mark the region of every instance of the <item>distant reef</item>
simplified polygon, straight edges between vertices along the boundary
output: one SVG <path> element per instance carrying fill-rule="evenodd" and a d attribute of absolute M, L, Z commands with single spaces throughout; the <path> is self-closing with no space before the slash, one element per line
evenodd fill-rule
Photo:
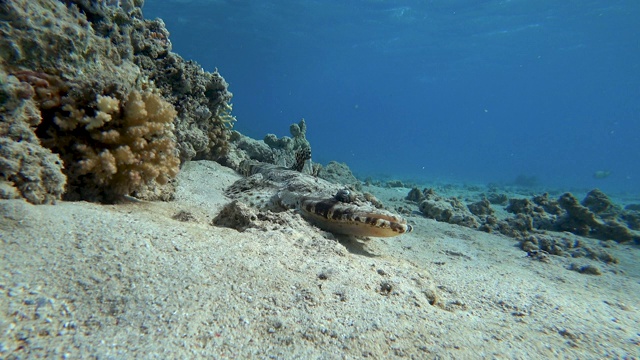
<path fill-rule="evenodd" d="M 145 20 L 142 15 L 142 0 L 101 1 L 79 0 L 14 0 L 0 2 L 0 193 L 0 198 L 23 198 L 34 204 L 50 203 L 60 199 L 112 202 L 127 194 L 147 199 L 170 199 L 173 193 L 172 181 L 182 163 L 191 159 L 218 159 L 228 154 L 233 123 L 228 85 L 218 72 L 206 72 L 197 63 L 185 60 L 171 51 L 169 34 L 162 20 Z"/>
<path fill-rule="evenodd" d="M 573 257 L 590 257 L 606 262 L 617 262 L 604 249 L 609 241 L 617 243 L 640 243 L 640 207 L 630 205 L 623 208 L 617 205 L 604 193 L 598 189 L 591 190 L 581 202 L 572 193 L 565 193 L 554 199 L 547 193 L 533 196 L 529 198 L 510 197 L 505 194 L 493 191 L 482 195 L 480 200 L 466 201 L 459 197 L 445 197 L 438 195 L 433 188 L 412 188 L 404 199 L 417 205 L 419 210 L 425 217 L 440 221 L 472 228 L 487 232 L 496 232 L 519 240 L 520 246 L 532 256 L 542 256 L 542 254 L 561 255 L 569 255 Z M 577 237 L 573 235 L 603 240 L 602 246 L 597 248 L 587 246 Z"/>

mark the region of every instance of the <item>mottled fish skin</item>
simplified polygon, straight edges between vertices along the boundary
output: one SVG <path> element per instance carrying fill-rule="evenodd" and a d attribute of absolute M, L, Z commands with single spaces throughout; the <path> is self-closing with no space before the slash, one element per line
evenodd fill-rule
<path fill-rule="evenodd" d="M 370 211 L 363 211 L 360 207 L 342 202 L 335 198 L 323 199 L 305 197 L 301 197 L 299 203 L 299 210 L 303 216 L 305 218 L 320 228 L 333 233 L 357 236 L 386 237 L 392 237 L 411 232 L 413 228 L 404 219 L 386 212 L 377 209 Z"/>

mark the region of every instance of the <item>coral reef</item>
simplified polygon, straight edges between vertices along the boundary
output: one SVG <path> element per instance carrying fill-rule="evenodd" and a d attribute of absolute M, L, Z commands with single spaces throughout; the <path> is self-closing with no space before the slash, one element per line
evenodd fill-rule
<path fill-rule="evenodd" d="M 633 232 L 636 216 L 633 210 L 623 210 L 613 204 L 607 196 L 598 189 L 590 191 L 581 204 L 571 193 L 565 193 L 556 200 L 550 198 L 548 193 L 534 196 L 530 199 L 522 198 L 510 198 L 504 210 L 515 215 L 499 220 L 494 216 L 495 212 L 491 206 L 496 205 L 486 198 L 465 205 L 459 198 L 444 198 L 437 195 L 433 189 L 424 189 L 421 195 L 416 187 L 407 194 L 407 200 L 415 201 L 424 197 L 419 204 L 420 211 L 426 216 L 433 219 L 480 229 L 484 231 L 497 231 L 510 237 L 523 237 L 533 232 L 548 231 L 565 231 L 578 235 L 603 240 L 613 240 L 617 242 L 640 241 L 640 235 Z"/>
<path fill-rule="evenodd" d="M 290 127 L 291 138 L 286 136 L 279 138 L 273 134 L 267 134 L 263 140 L 256 140 L 243 135 L 233 130 L 230 137 L 232 151 L 228 151 L 226 155 L 220 158 L 219 162 L 234 169 L 242 174 L 243 172 L 240 165 L 243 161 L 252 160 L 276 165 L 302 172 L 307 174 L 311 174 L 314 168 L 311 162 L 311 148 L 310 144 L 306 138 L 306 124 L 304 118 L 297 124 L 292 124 Z"/>
<path fill-rule="evenodd" d="M 306 131 L 307 129 L 305 120 L 303 119 L 297 124 L 292 124 L 289 129 L 292 137 L 284 136 L 280 138 L 273 134 L 267 134 L 264 139 L 264 142 L 271 148 L 274 155 L 274 164 L 285 167 L 291 168 L 297 162 L 296 155 L 301 151 L 307 151 L 311 154 L 311 146 L 306 137 Z M 305 166 L 304 173 L 311 173 L 310 167 Z"/>
<path fill-rule="evenodd" d="M 50 202 L 60 198 L 111 201 L 121 195 L 132 194 L 149 199 L 171 197 L 172 186 L 160 186 L 177 173 L 178 160 L 185 161 L 196 157 L 215 159 L 228 150 L 230 130 L 235 119 L 231 114 L 230 95 L 227 84 L 219 74 L 206 72 L 194 62 L 188 62 L 172 52 L 167 30 L 161 20 L 145 20 L 142 16 L 142 0 L 129 0 L 100 2 L 85 0 L 56 1 L 52 0 L 17 0 L 0 4 L 0 55 L 1 93 L 3 147 L 0 156 L 3 183 L 0 194 L 4 198 L 20 196 L 34 203 Z M 134 103 L 144 103 L 145 114 L 134 120 L 131 110 Z M 65 191 L 65 175 L 69 181 Z"/>
<path fill-rule="evenodd" d="M 231 115 L 232 107 L 230 103 L 232 95 L 227 89 L 228 85 L 224 79 L 217 71 L 213 73 L 206 72 L 197 64 L 193 62 L 187 62 L 174 53 L 168 53 L 165 57 L 156 59 L 140 56 L 136 58 L 136 62 L 140 65 L 142 70 L 159 88 L 162 94 L 169 102 L 173 104 L 178 113 L 178 120 L 175 125 L 175 133 L 182 162 L 192 159 L 204 159 L 217 160 L 229 153 L 229 146 L 231 131 L 236 118 Z"/>

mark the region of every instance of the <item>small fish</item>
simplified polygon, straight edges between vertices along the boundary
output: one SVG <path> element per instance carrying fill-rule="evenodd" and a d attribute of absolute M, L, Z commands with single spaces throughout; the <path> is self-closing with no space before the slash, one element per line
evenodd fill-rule
<path fill-rule="evenodd" d="M 593 177 L 596 179 L 604 179 L 610 176 L 611 175 L 611 171 L 606 171 L 600 170 L 594 172 Z"/>

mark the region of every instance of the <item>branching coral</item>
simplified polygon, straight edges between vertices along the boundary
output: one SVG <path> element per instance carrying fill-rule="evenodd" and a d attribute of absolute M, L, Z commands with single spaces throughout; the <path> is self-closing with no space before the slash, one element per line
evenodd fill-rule
<path fill-rule="evenodd" d="M 70 136 L 77 142 L 73 145 L 62 145 L 62 156 L 67 165 L 70 186 L 74 191 L 69 194 L 71 198 L 76 196 L 93 200 L 112 201 L 123 195 L 127 195 L 140 190 L 145 186 L 154 182 L 163 185 L 178 174 L 180 162 L 175 149 L 175 144 L 172 133 L 176 110 L 158 95 L 150 92 L 142 93 L 135 91 L 130 93 L 122 105 L 118 99 L 108 96 L 98 96 L 93 115 L 88 115 L 84 109 L 78 109 L 66 104 L 63 108 L 66 114 L 54 117 L 54 122 L 59 130 L 55 138 L 59 144 L 68 144 Z"/>
<path fill-rule="evenodd" d="M 233 105 L 230 103 L 224 102 L 222 105 L 221 111 L 217 117 L 217 120 L 221 122 L 224 128 L 231 130 L 233 128 L 234 124 L 237 120 L 231 113 L 233 109 Z"/>

